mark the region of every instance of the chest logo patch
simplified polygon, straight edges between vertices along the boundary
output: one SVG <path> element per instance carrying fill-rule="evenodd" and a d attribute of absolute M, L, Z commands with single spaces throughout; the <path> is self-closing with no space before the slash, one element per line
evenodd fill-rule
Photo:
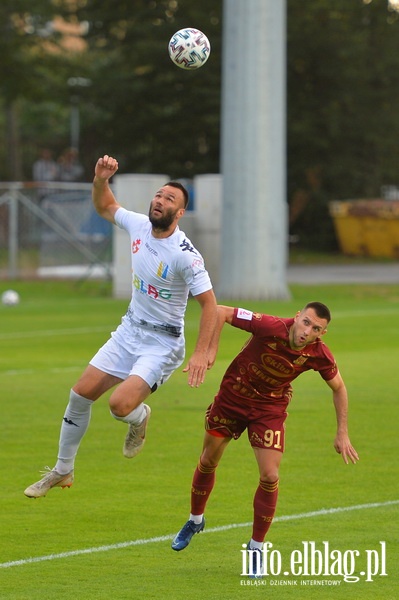
<path fill-rule="evenodd" d="M 134 254 L 138 252 L 140 248 L 141 242 L 141 240 L 139 239 L 137 239 L 132 242 L 132 253 Z"/>
<path fill-rule="evenodd" d="M 157 275 L 163 279 L 166 279 L 169 269 L 169 265 L 166 264 L 162 262 L 160 262 L 158 267 L 157 274 Z"/>

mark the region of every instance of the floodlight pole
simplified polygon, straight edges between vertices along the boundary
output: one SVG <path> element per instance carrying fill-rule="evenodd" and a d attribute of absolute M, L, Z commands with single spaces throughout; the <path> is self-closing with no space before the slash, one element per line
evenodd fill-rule
<path fill-rule="evenodd" d="M 256 300 L 285 299 L 289 297 L 286 281 L 288 235 L 287 229 L 286 174 L 286 107 L 285 92 L 286 87 L 285 46 L 286 0 L 224 0 L 224 12 L 222 86 L 222 115 L 221 158 L 223 181 L 222 240 L 219 297 Z"/>

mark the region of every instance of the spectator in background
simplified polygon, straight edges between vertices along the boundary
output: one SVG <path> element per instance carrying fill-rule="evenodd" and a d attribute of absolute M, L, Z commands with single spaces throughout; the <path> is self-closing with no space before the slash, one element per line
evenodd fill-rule
<path fill-rule="evenodd" d="M 39 158 L 34 162 L 32 170 L 33 180 L 39 182 L 56 181 L 58 177 L 58 167 L 57 163 L 53 160 L 53 154 L 51 150 L 47 148 L 43 148 L 40 152 Z"/>
<path fill-rule="evenodd" d="M 58 160 L 59 176 L 59 181 L 69 182 L 80 181 L 82 177 L 84 170 L 82 166 L 79 162 L 78 155 L 78 151 L 74 148 L 67 148 L 59 158 Z"/>

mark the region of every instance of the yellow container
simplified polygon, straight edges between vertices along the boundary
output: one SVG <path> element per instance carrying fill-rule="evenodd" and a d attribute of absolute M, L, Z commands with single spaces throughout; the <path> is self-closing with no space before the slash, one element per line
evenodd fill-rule
<path fill-rule="evenodd" d="M 396 252 L 397 253 L 399 249 L 399 220 L 395 222 L 379 217 L 370 217 L 363 219 L 364 238 L 366 251 L 368 255 L 378 257 L 395 257 L 395 242 L 392 237 L 390 224 L 395 223 L 397 228 L 396 245 L 397 245 Z"/>
<path fill-rule="evenodd" d="M 399 258 L 399 201 L 377 200 L 330 201 L 329 209 L 332 217 L 340 248 L 344 254 L 366 256 Z"/>
<path fill-rule="evenodd" d="M 362 255 L 364 252 L 364 243 L 362 222 L 356 217 L 351 216 L 349 213 L 350 201 L 335 201 L 330 203 L 329 207 L 331 216 L 332 216 L 337 237 L 342 253 L 350 255 Z"/>

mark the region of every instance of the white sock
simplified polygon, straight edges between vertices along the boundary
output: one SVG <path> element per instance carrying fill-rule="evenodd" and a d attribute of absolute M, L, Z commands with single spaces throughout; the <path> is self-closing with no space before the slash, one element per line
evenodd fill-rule
<path fill-rule="evenodd" d="M 251 538 L 249 545 L 250 548 L 253 549 L 258 549 L 262 550 L 263 546 L 263 542 L 259 542 L 254 540 Z"/>
<path fill-rule="evenodd" d="M 88 427 L 90 420 L 93 401 L 87 399 L 75 393 L 71 388 L 69 402 L 63 420 L 60 433 L 58 459 L 54 469 L 61 474 L 69 473 L 74 467 L 75 458 L 81 441 Z"/>
<path fill-rule="evenodd" d="M 133 423 L 136 424 L 140 424 L 144 420 L 147 415 L 147 411 L 143 403 L 141 403 L 127 415 L 123 417 L 117 416 L 111 411 L 111 415 L 117 420 L 119 420 L 129 424 Z"/>
<path fill-rule="evenodd" d="M 194 515 L 190 513 L 189 520 L 193 521 L 195 524 L 199 524 L 202 523 L 203 518 L 203 514 L 199 515 Z"/>

